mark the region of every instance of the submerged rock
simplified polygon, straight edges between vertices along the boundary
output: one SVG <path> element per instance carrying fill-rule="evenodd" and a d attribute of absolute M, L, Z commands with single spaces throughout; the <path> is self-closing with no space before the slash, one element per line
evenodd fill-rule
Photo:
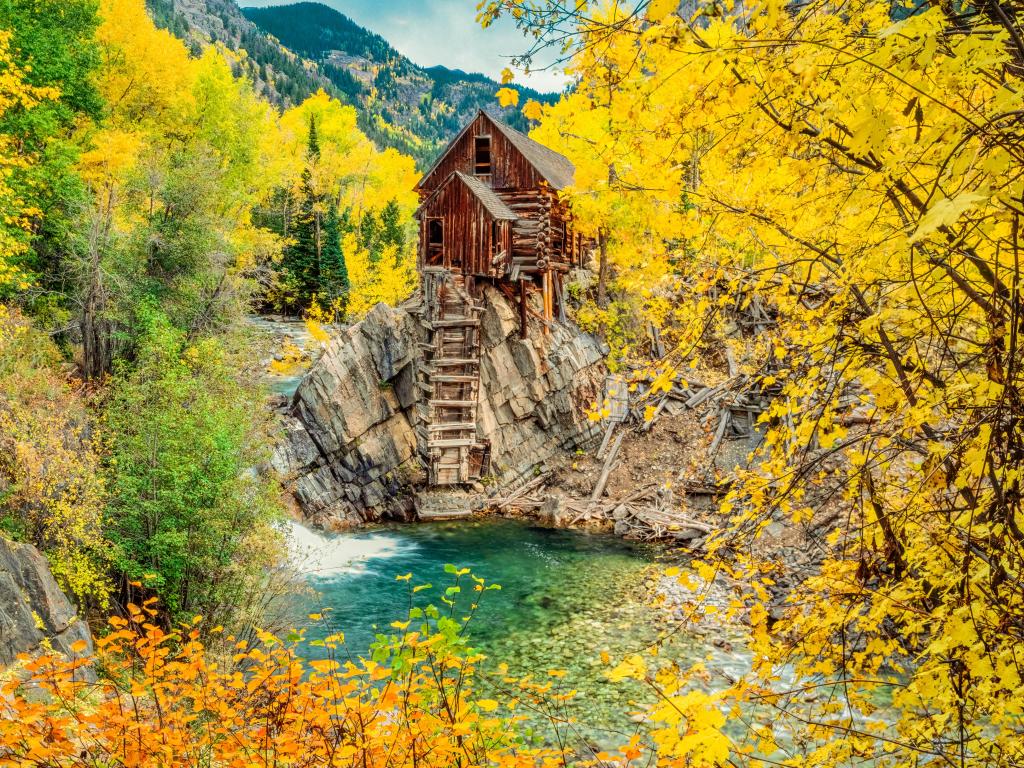
<path fill-rule="evenodd" d="M 0 538 L 0 666 L 10 665 L 20 653 L 34 653 L 42 649 L 47 642 L 54 649 L 73 657 L 72 645 L 81 639 L 86 644 L 81 654 L 88 657 L 93 648 L 91 634 L 86 623 L 78 618 L 74 607 L 55 582 L 47 562 L 41 553 L 31 545 L 12 542 Z"/>
<path fill-rule="evenodd" d="M 285 416 L 284 438 L 274 454 L 273 468 L 287 480 L 308 521 L 335 531 L 382 519 L 410 519 L 414 514 L 413 495 L 426 481 L 424 457 L 419 455 L 414 427 L 414 408 L 422 394 L 415 381 L 422 330 L 416 315 L 420 299 L 415 297 L 399 308 L 379 304 L 361 321 L 330 341 L 322 357 L 304 377 Z M 561 453 L 591 444 L 600 432 L 585 416 L 586 406 L 600 396 L 606 374 L 602 342 L 570 326 L 554 323 L 547 331 L 531 320 L 530 339 L 520 339 L 517 307 L 499 291 L 484 285 L 482 300 L 479 416 L 476 436 L 491 445 L 491 488 L 505 486 L 532 475 L 534 468 Z"/>

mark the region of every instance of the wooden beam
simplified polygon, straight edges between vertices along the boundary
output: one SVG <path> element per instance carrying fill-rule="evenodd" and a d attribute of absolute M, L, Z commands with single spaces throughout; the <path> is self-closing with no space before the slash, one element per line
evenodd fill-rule
<path fill-rule="evenodd" d="M 520 324 L 520 338 L 525 340 L 528 336 L 527 302 L 526 299 L 526 285 L 524 280 L 519 280 L 519 302 Z"/>
<path fill-rule="evenodd" d="M 433 328 L 451 328 L 467 326 L 478 326 L 481 321 L 477 318 L 461 318 L 457 319 L 453 319 L 437 320 L 432 323 Z"/>

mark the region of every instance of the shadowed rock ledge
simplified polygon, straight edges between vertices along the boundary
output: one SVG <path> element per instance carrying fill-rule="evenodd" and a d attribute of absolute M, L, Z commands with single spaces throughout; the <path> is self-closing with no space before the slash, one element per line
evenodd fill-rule
<path fill-rule="evenodd" d="M 70 656 L 76 655 L 71 647 L 77 640 L 85 641 L 86 646 L 80 655 L 89 656 L 93 648 L 91 635 L 87 624 L 78 618 L 74 607 L 58 586 L 43 555 L 33 546 L 0 539 L 0 667 L 12 664 L 18 654 L 39 652 L 47 642 L 52 648 Z"/>
<path fill-rule="evenodd" d="M 300 385 L 285 416 L 284 435 L 271 464 L 285 480 L 309 523 L 336 530 L 384 519 L 414 519 L 414 494 L 425 482 L 424 461 L 418 454 L 413 422 L 415 401 L 421 396 L 415 374 L 423 332 L 417 317 L 420 298 L 418 294 L 398 308 L 378 304 L 363 320 L 335 337 Z M 556 324 L 546 333 L 531 319 L 530 339 L 520 339 L 517 309 L 502 293 L 487 285 L 483 289 L 481 376 L 478 439 L 491 442 L 490 490 L 510 485 L 533 473 L 535 467 L 561 454 L 592 443 L 599 431 L 585 416 L 586 407 L 603 392 L 605 350 L 599 340 L 570 326 Z"/>

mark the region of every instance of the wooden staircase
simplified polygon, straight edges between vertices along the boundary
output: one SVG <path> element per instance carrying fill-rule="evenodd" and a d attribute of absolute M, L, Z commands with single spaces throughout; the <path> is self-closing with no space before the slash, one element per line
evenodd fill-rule
<path fill-rule="evenodd" d="M 464 277 L 439 267 L 427 267 L 422 270 L 423 304 L 420 319 L 426 331 L 426 342 L 420 345 L 421 356 L 418 365 L 418 385 L 425 395 L 418 402 L 416 429 L 419 451 L 427 460 L 429 486 L 463 485 L 479 480 L 489 469 L 489 446 L 477 439 L 477 413 L 480 384 L 480 309 L 465 289 Z"/>

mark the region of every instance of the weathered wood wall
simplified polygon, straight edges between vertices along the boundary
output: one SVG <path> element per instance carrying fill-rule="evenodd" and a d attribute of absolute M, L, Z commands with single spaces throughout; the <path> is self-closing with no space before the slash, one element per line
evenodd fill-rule
<path fill-rule="evenodd" d="M 455 177 L 424 204 L 420 211 L 421 239 L 421 265 L 426 264 L 427 250 L 427 237 L 430 219 L 439 218 L 443 221 L 444 233 L 444 258 L 442 266 L 448 269 L 457 269 L 468 275 L 500 276 L 505 266 L 494 264 L 494 257 L 500 253 L 512 251 L 512 231 L 511 222 L 494 220 L 486 208 L 464 183 Z"/>
<path fill-rule="evenodd" d="M 479 115 L 448 151 L 438 166 L 420 181 L 420 189 L 427 193 L 434 192 L 455 170 L 474 176 L 474 138 L 479 135 L 489 135 L 491 139 L 491 153 L 492 175 L 478 177 L 494 190 L 539 188 L 543 180 L 539 174 L 502 133 L 493 127 L 485 116 Z"/>

